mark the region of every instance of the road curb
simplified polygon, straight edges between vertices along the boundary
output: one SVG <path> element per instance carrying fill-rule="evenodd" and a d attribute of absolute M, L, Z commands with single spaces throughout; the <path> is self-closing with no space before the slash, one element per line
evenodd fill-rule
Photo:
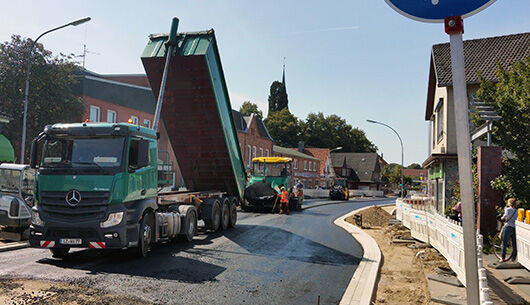
<path fill-rule="evenodd" d="M 29 243 L 26 241 L 22 242 L 18 242 L 10 244 L 4 246 L 0 246 L 0 252 L 4 252 L 7 251 L 20 249 L 29 247 Z"/>
<path fill-rule="evenodd" d="M 333 223 L 342 228 L 352 235 L 352 237 L 360 243 L 363 249 L 364 253 L 363 257 L 353 275 L 339 304 L 342 305 L 370 305 L 375 289 L 382 257 L 380 249 L 377 243 L 373 238 L 358 227 L 345 221 L 346 218 L 365 209 L 373 206 L 368 206 L 351 212 L 336 219 Z"/>

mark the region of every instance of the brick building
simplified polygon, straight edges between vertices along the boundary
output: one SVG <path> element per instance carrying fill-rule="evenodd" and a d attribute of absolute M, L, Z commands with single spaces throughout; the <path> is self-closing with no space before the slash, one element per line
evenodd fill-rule
<path fill-rule="evenodd" d="M 86 106 L 86 110 L 81 119 L 93 122 L 126 122 L 131 118 L 135 124 L 151 127 L 153 121 L 156 101 L 145 75 L 101 75 L 87 70 L 79 71 L 75 78 L 79 81 L 73 89 L 74 93 L 82 98 Z M 158 129 L 160 133 L 159 146 L 159 163 L 168 164 L 172 167 L 174 174 L 175 187 L 183 186 L 183 181 L 180 175 L 176 158 L 169 141 L 167 133 L 163 120 L 161 120 Z"/>
<path fill-rule="evenodd" d="M 266 156 L 264 157 L 272 156 L 273 146 L 273 140 L 269 134 L 265 125 L 262 120 L 253 114 L 249 116 L 244 116 L 239 112 L 235 110 L 232 110 L 233 121 L 237 131 L 243 161 L 248 171 L 252 164 L 252 158 Z"/>
<path fill-rule="evenodd" d="M 273 156 L 283 157 L 287 157 L 292 158 L 293 162 L 293 176 L 295 180 L 301 180 L 303 183 L 305 188 L 314 188 L 320 186 L 321 178 L 319 173 L 320 165 L 321 160 L 317 158 L 299 151 L 297 148 L 287 148 L 275 145 L 273 145 Z"/>
<path fill-rule="evenodd" d="M 382 172 L 380 157 L 377 153 L 332 153 L 331 156 L 332 165 L 337 176 L 342 177 L 347 179 L 349 187 L 353 189 L 366 190 L 380 190 L 381 186 L 381 170 Z"/>

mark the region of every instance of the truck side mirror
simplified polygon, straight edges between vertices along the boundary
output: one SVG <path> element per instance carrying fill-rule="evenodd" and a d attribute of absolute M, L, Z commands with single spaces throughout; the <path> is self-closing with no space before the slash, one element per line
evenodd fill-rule
<path fill-rule="evenodd" d="M 138 144 L 138 149 L 137 164 L 138 168 L 142 168 L 149 165 L 149 141 L 144 139 L 141 139 Z"/>
<path fill-rule="evenodd" d="M 38 142 L 36 137 L 32 142 L 31 144 L 30 155 L 30 167 L 32 168 L 36 168 L 37 166 L 38 147 Z"/>

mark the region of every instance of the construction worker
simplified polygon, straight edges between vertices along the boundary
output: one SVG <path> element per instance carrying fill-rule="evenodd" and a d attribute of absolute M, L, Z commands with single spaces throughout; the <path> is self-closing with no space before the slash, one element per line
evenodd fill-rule
<path fill-rule="evenodd" d="M 280 197 L 280 210 L 279 214 L 283 214 L 284 213 L 288 215 L 289 215 L 289 195 L 284 186 L 282 186 L 280 190 L 281 191 L 279 195 Z"/>

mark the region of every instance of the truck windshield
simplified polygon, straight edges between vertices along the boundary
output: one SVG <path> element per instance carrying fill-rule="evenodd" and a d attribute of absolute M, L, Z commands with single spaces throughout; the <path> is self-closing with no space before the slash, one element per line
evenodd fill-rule
<path fill-rule="evenodd" d="M 254 162 L 253 175 L 256 176 L 264 176 L 281 177 L 285 177 L 290 175 L 290 163 L 272 163 L 258 162 Z"/>
<path fill-rule="evenodd" d="M 45 142 L 42 163 L 43 167 L 88 167 L 92 166 L 100 168 L 104 168 L 120 167 L 122 159 L 125 138 L 121 137 L 108 137 L 104 138 L 72 138 L 50 139 Z"/>
<path fill-rule="evenodd" d="M 6 169 L 0 169 L 0 191 L 5 192 L 12 192 L 17 193 L 19 192 L 20 184 L 20 173 L 22 173 L 18 170 Z"/>

